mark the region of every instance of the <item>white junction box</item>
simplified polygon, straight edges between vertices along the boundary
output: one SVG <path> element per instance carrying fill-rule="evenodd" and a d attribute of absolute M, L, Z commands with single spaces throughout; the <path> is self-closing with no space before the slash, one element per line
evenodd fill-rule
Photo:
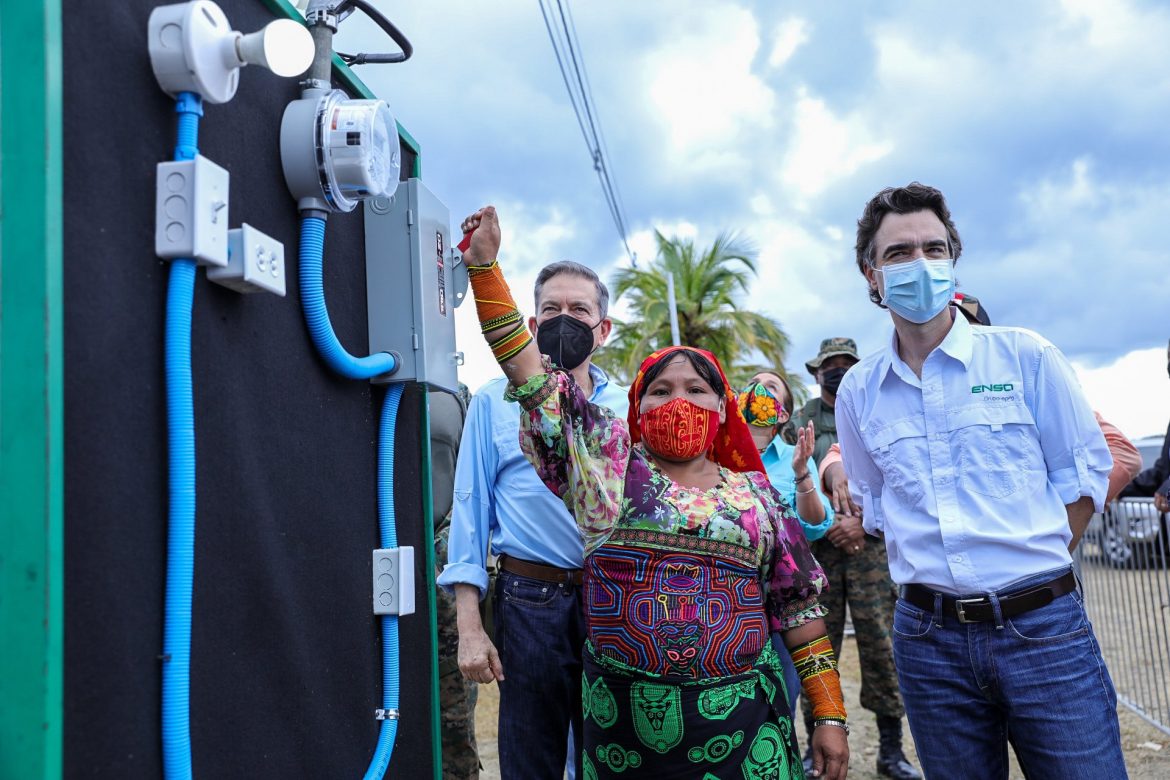
<path fill-rule="evenodd" d="M 407 546 L 388 549 L 375 549 L 372 554 L 373 600 L 373 611 L 375 615 L 405 615 L 415 613 L 414 576 L 414 548 Z"/>
<path fill-rule="evenodd" d="M 285 278 L 284 248 L 282 243 L 244 222 L 240 227 L 228 231 L 228 264 L 223 267 L 208 267 L 207 272 L 208 279 L 241 293 L 268 292 L 284 297 L 286 291 Z"/>
<path fill-rule="evenodd" d="M 194 159 L 158 163 L 156 182 L 156 227 L 155 240 L 156 254 L 162 259 L 191 258 L 203 265 L 226 266 L 228 262 L 229 172 L 201 155 Z"/>

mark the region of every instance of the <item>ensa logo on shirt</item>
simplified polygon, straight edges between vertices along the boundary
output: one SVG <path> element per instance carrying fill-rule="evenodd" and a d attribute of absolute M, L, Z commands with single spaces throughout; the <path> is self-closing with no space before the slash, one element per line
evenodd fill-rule
<path fill-rule="evenodd" d="M 1010 392 L 1014 390 L 1014 385 L 1011 383 L 1004 383 L 1002 384 L 992 384 L 988 385 L 984 384 L 975 385 L 971 387 L 971 393 L 976 394 L 988 392 Z"/>

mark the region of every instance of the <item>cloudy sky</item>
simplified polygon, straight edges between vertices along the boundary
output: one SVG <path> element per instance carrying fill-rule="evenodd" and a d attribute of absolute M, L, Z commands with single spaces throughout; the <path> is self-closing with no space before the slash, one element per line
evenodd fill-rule
<path fill-rule="evenodd" d="M 590 0 L 571 7 L 612 165 L 624 201 L 633 247 L 643 259 L 652 257 L 654 228 L 709 243 L 720 231 L 737 231 L 759 249 L 760 278 L 746 305 L 777 318 L 793 340 L 787 367 L 798 370 L 825 336 L 853 335 L 864 353 L 883 347 L 891 331 L 889 315 L 870 304 L 852 256 L 855 222 L 866 200 L 882 187 L 920 180 L 946 192 L 966 249 L 956 269 L 961 288 L 981 297 L 996 323 L 1029 326 L 1053 341 L 1075 362 L 1092 404 L 1132 437 L 1163 432 L 1170 413 L 1170 382 L 1165 369 L 1170 316 L 1170 8 L 1165 3 L 1118 0 L 1046 0 L 1030 3 L 766 3 Z M 605 280 L 627 262 L 561 80 L 537 2 L 492 2 L 379 3 L 415 45 L 408 63 L 356 69 L 422 146 L 423 181 L 452 210 L 452 223 L 488 201 L 498 206 L 505 232 L 501 258 L 523 307 L 538 267 L 568 257 L 593 266 Z M 462 378 L 474 388 L 497 372 L 479 337 L 470 306 L 460 311 L 461 347 L 469 356 Z M 342 26 L 338 49 L 386 49 L 357 14 Z"/>

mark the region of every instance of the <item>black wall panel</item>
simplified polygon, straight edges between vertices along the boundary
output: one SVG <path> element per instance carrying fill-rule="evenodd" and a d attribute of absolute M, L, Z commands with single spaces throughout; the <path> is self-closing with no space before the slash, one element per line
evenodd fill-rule
<path fill-rule="evenodd" d="M 248 223 L 285 242 L 288 296 L 239 295 L 197 276 L 193 342 L 197 451 L 197 539 L 192 651 L 191 716 L 195 775 L 202 778 L 361 777 L 376 743 L 381 692 L 380 636 L 370 609 L 370 550 L 378 545 L 376 518 L 376 440 L 382 389 L 333 375 L 316 355 L 303 322 L 296 278 L 297 216 L 280 171 L 278 132 L 283 106 L 297 95 L 297 84 L 255 67 L 242 69 L 239 93 L 228 105 L 206 105 L 199 136 L 200 151 L 231 172 L 230 225 Z M 153 254 L 155 164 L 172 157 L 175 135 L 174 103 L 156 86 L 145 43 L 150 0 L 110 3 L 64 0 L 66 520 L 66 777 L 126 779 L 161 776 L 160 698 L 167 504 L 163 331 L 168 265 Z M 402 619 L 402 719 L 389 777 L 433 777 L 432 718 L 433 643 L 426 585 L 418 589 L 418 613 Z M 335 330 L 352 353 L 365 354 L 367 345 L 361 210 L 331 218 L 326 239 L 325 285 Z M 417 547 L 417 576 L 427 582 L 421 444 L 425 430 L 425 393 L 409 387 L 399 416 L 397 490 L 400 543 Z M 248 33 L 274 18 L 259 0 L 220 1 L 234 27 Z"/>

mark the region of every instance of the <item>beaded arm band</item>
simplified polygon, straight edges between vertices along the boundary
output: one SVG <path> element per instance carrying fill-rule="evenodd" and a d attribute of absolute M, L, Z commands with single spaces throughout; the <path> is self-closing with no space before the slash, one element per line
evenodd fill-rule
<path fill-rule="evenodd" d="M 839 677 L 831 644 L 826 636 L 823 636 L 791 650 L 791 657 L 801 682 L 802 689 L 812 705 L 815 720 L 836 721 L 844 725 L 847 719 Z"/>
<path fill-rule="evenodd" d="M 487 334 L 507 329 L 505 335 L 488 342 L 498 363 L 502 363 L 522 351 L 531 342 L 532 337 L 522 322 L 522 318 L 497 262 L 484 266 L 469 266 L 468 272 L 482 333 Z"/>

